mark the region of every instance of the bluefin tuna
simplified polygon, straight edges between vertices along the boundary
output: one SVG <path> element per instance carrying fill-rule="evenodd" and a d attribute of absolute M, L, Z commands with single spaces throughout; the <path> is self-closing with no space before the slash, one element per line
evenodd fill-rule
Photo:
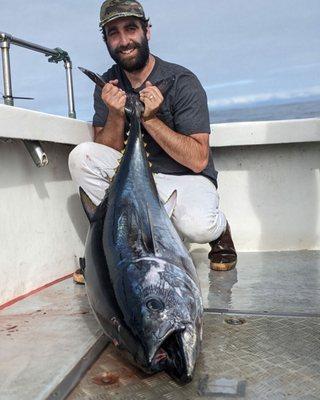
<path fill-rule="evenodd" d="M 83 205 L 90 222 L 90 228 L 86 242 L 85 259 L 85 275 L 88 298 L 94 313 L 105 333 L 120 350 L 137 366 L 148 373 L 164 371 L 179 382 L 186 383 L 192 379 L 197 359 L 201 348 L 203 322 L 203 307 L 200 286 L 196 270 L 191 257 L 169 217 L 178 194 L 174 192 L 170 198 L 167 207 L 160 200 L 147 156 L 141 131 L 140 117 L 143 107 L 137 96 L 129 95 L 126 106 L 126 112 L 130 122 L 129 135 L 120 164 L 101 204 L 96 208 L 81 188 L 80 193 Z"/>

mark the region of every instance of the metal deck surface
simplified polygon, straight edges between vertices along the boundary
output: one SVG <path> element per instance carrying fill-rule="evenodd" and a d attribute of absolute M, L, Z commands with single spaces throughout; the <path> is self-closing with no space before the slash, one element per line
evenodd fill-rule
<path fill-rule="evenodd" d="M 312 251 L 272 253 L 240 253 L 237 270 L 228 272 L 214 272 L 209 270 L 207 256 L 208 249 L 203 246 L 195 246 L 191 252 L 198 267 L 206 310 L 203 348 L 193 382 L 181 388 L 164 373 L 152 376 L 146 376 L 125 362 L 110 344 L 69 396 L 69 400 L 80 399 L 96 400 L 105 399 L 179 399 L 188 400 L 203 398 L 284 399 L 320 399 L 320 313 L 319 309 L 320 265 L 320 252 Z M 106 345 L 106 340 L 92 314 L 87 299 L 84 286 L 73 285 L 72 279 L 68 279 L 20 301 L 0 312 L 0 400 L 64 399 Z M 224 321 L 234 315 L 246 320 L 243 325 L 231 325 Z"/>
<path fill-rule="evenodd" d="M 203 349 L 193 381 L 184 387 L 178 385 L 163 373 L 150 377 L 140 372 L 123 361 L 112 345 L 107 349 L 86 375 L 74 392 L 69 396 L 67 400 L 130 400 L 134 399 L 153 400 L 188 400 L 213 397 L 242 398 L 256 400 L 285 399 L 320 399 L 320 322 L 319 318 L 245 317 L 246 322 L 242 326 L 229 325 L 225 322 L 226 316 L 206 314 Z M 103 384 L 103 380 L 113 382 Z"/>
<path fill-rule="evenodd" d="M 186 386 L 179 386 L 164 373 L 148 376 L 129 365 L 110 344 L 68 398 L 68 400 L 84 399 L 91 400 L 127 400 L 131 399 L 158 400 L 184 400 L 220 398 L 230 399 L 239 398 L 256 400 L 283 399 L 320 399 L 320 292 L 320 252 L 312 251 L 269 253 L 240 253 L 237 270 L 228 272 L 213 272 L 208 269 L 207 249 L 201 246 L 193 249 L 192 253 L 197 265 L 202 285 L 204 302 L 207 311 L 205 317 L 203 349 L 198 363 L 194 380 Z M 239 325 L 231 324 L 235 322 L 244 322 Z"/>
<path fill-rule="evenodd" d="M 46 399 L 53 393 L 61 392 L 59 385 L 69 376 L 68 382 L 63 383 L 62 392 L 72 388 L 72 382 L 87 369 L 106 345 L 106 340 L 90 310 L 84 287 L 73 284 L 72 279 L 68 279 L 44 289 L 38 293 L 24 299 L 0 312 L 0 400 L 38 400 Z"/>
<path fill-rule="evenodd" d="M 263 312 L 270 313 L 291 314 L 308 313 L 320 315 L 320 251 L 261 252 L 240 253 L 237 268 L 232 271 L 222 273 L 208 270 L 207 248 L 198 246 L 191 253 L 197 266 L 202 288 L 204 307 L 215 310 L 239 310 L 243 312 L 258 313 Z"/>

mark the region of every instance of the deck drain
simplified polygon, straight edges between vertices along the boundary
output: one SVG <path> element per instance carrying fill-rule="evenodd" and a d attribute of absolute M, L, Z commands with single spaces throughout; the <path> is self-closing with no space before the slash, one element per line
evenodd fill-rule
<path fill-rule="evenodd" d="M 230 317 L 231 318 L 226 318 L 225 321 L 227 324 L 234 325 L 242 325 L 246 323 L 246 320 L 244 318 Z"/>

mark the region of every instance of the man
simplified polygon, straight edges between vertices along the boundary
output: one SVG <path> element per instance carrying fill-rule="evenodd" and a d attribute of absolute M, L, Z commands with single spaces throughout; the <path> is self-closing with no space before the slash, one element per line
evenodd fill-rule
<path fill-rule="evenodd" d="M 93 119 L 94 135 L 94 143 L 82 143 L 70 153 L 69 166 L 73 180 L 82 187 L 96 205 L 100 203 L 110 182 L 124 146 L 125 134 L 128 128 L 124 108 L 126 101 L 126 92 L 137 92 L 146 107 L 142 116 L 142 129 L 159 195 L 162 201 L 166 201 L 173 191 L 177 190 L 177 202 L 172 219 L 177 230 L 186 241 L 197 243 L 210 243 L 211 249 L 209 254 L 210 266 L 213 270 L 229 270 L 235 267 L 237 258 L 228 223 L 224 215 L 219 209 L 219 197 L 217 191 L 217 172 L 215 171 L 209 146 L 210 126 L 206 94 L 196 76 L 188 70 L 178 65 L 166 62 L 150 53 L 148 43 L 151 36 L 151 27 L 142 7 L 136 0 L 106 0 L 102 5 L 100 15 L 100 27 L 110 55 L 116 63 L 103 76 L 107 83 L 103 89 L 96 87 L 94 95 L 95 114 Z M 170 77 L 175 77 L 173 85 L 163 97 L 156 85 L 157 82 Z M 74 275 L 75 282 L 83 282 L 82 270 L 78 270 Z"/>

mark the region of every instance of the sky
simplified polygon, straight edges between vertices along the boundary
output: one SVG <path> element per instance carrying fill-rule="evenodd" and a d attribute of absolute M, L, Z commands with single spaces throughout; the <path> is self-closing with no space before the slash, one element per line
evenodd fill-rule
<path fill-rule="evenodd" d="M 261 104 L 274 104 L 320 97 L 320 0 L 140 0 L 152 24 L 151 52 L 165 60 L 185 66 L 196 74 L 207 91 L 209 109 L 225 109 L 239 107 L 251 107 Z M 99 73 L 105 72 L 113 63 L 102 40 L 98 27 L 101 0 L 34 0 L 27 2 L 23 0 L 0 0 L 0 30 L 19 38 L 51 48 L 59 47 L 69 52 L 73 63 L 75 98 L 77 117 L 87 121 L 92 120 L 93 108 L 92 94 L 94 85 L 75 67 L 82 66 Z M 63 63 L 55 64 L 48 63 L 45 56 L 13 45 L 11 51 L 12 82 L 14 95 L 34 97 L 34 101 L 16 100 L 17 106 L 60 115 L 67 115 L 66 81 Z M 2 74 L 0 80 L 0 91 L 3 89 Z"/>

